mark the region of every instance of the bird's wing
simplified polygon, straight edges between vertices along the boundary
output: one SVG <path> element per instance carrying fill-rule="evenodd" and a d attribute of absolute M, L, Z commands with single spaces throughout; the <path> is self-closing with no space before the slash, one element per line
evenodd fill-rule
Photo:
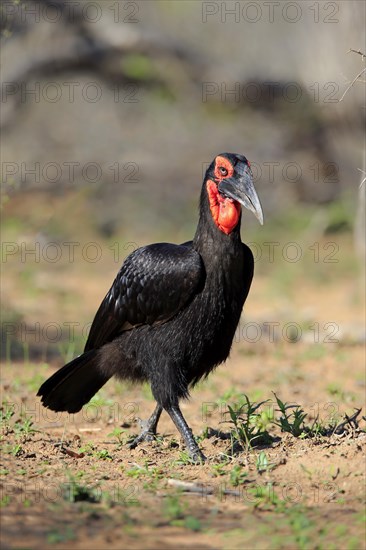
<path fill-rule="evenodd" d="M 151 325 L 167 321 L 181 310 L 203 286 L 205 278 L 205 269 L 200 255 L 188 245 L 176 245 L 165 243 L 160 243 L 139 248 L 127 257 L 116 277 L 111 288 L 101 304 L 92 323 L 85 350 L 95 349 L 114 339 L 118 334 L 135 326 L 147 324 Z"/>

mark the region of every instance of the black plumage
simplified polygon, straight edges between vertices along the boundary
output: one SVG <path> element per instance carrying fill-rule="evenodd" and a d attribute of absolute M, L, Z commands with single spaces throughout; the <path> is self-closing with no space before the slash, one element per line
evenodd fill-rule
<path fill-rule="evenodd" d="M 180 245 L 161 243 L 139 248 L 127 257 L 110 289 L 98 310 L 91 327 L 84 353 L 60 369 L 43 384 L 38 392 L 45 406 L 56 411 L 78 412 L 114 374 L 119 378 L 149 382 L 158 405 L 139 436 L 132 442 L 131 447 L 154 435 L 162 409 L 167 411 L 179 430 L 194 461 L 204 459 L 179 408 L 179 400 L 188 397 L 189 389 L 228 357 L 237 325 L 252 281 L 254 261 L 251 251 L 240 239 L 241 204 L 253 211 L 262 222 L 262 215 L 259 201 L 254 189 L 248 161 L 241 155 L 224 154 L 217 156 L 207 171 L 201 191 L 199 221 L 194 240 Z"/>

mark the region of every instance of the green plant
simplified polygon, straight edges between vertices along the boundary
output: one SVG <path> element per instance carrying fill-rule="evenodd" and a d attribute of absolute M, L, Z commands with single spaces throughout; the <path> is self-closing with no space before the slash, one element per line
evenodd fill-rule
<path fill-rule="evenodd" d="M 15 407 L 13 403 L 11 403 L 3 402 L 1 407 L 0 410 L 0 426 L 3 427 L 9 427 L 11 418 L 14 416 L 15 412 Z"/>
<path fill-rule="evenodd" d="M 248 481 L 247 478 L 248 474 L 245 470 L 244 472 L 243 469 L 240 465 L 235 465 L 231 471 L 230 474 L 230 483 L 235 487 L 236 487 Z"/>
<path fill-rule="evenodd" d="M 251 449 L 254 442 L 257 444 L 264 443 L 268 443 L 272 441 L 272 439 L 264 425 L 263 411 L 259 411 L 260 407 L 264 404 L 268 402 L 268 400 L 257 403 L 250 401 L 247 395 L 244 394 L 244 403 L 240 406 L 238 408 L 228 405 L 228 413 L 230 416 L 230 420 L 224 421 L 233 424 L 233 428 L 231 432 L 232 440 L 237 442 L 247 451 Z"/>
<path fill-rule="evenodd" d="M 194 516 L 190 515 L 186 515 L 186 513 L 188 506 L 187 502 L 182 503 L 181 498 L 181 493 L 175 494 L 167 495 L 164 500 L 163 509 L 163 513 L 168 522 L 172 525 L 186 528 L 195 532 L 200 531 L 202 527 L 200 520 Z"/>
<path fill-rule="evenodd" d="M 269 462 L 266 453 L 263 451 L 261 451 L 256 460 L 256 468 L 259 474 L 270 471 L 274 468 L 274 464 Z"/>
<path fill-rule="evenodd" d="M 298 437 L 302 435 L 305 431 L 304 421 L 307 415 L 299 405 L 296 405 L 284 403 L 277 397 L 276 393 L 273 392 L 278 406 L 278 409 L 281 414 L 279 421 L 274 420 L 274 424 L 280 427 L 282 431 L 292 434 L 294 437 Z M 291 410 L 291 413 L 287 412 Z"/>
<path fill-rule="evenodd" d="M 282 513 L 286 511 L 288 504 L 285 500 L 280 499 L 277 495 L 274 487 L 272 483 L 269 483 L 264 486 L 258 485 L 255 487 L 247 489 L 246 493 L 248 497 L 248 501 L 256 508 L 264 510 L 274 511 L 278 513 Z"/>
<path fill-rule="evenodd" d="M 200 520 L 194 516 L 188 515 L 184 520 L 184 527 L 192 531 L 197 532 L 201 530 L 202 526 Z"/>
<path fill-rule="evenodd" d="M 38 431 L 33 427 L 34 423 L 33 422 L 30 418 L 26 418 L 22 421 L 20 420 L 14 423 L 14 431 L 17 437 L 18 436 L 28 436 Z"/>
<path fill-rule="evenodd" d="M 125 442 L 125 438 L 122 436 L 125 434 L 125 430 L 117 426 L 116 426 L 111 433 L 108 434 L 108 437 L 113 437 L 117 439 L 118 448 L 119 447 L 121 447 Z"/>
<path fill-rule="evenodd" d="M 100 449 L 102 450 L 94 451 L 94 453 L 93 453 L 95 457 L 104 460 L 112 460 L 112 457 L 107 449 Z"/>
<path fill-rule="evenodd" d="M 101 502 L 102 494 L 99 485 L 89 486 L 85 484 L 81 484 L 73 475 L 69 475 L 69 481 L 65 483 L 61 484 L 61 490 L 63 498 L 65 501 L 73 503 L 82 501 L 86 501 L 92 503 L 97 503 Z"/>
<path fill-rule="evenodd" d="M 294 505 L 294 506 L 286 511 L 286 514 L 288 518 L 289 525 L 292 531 L 295 540 L 300 550 L 304 550 L 308 548 L 311 541 L 311 532 L 314 526 L 314 522 L 303 512 L 305 512 L 302 506 L 298 505 Z"/>
<path fill-rule="evenodd" d="M 332 432 L 334 428 L 334 425 L 324 426 L 316 417 L 311 426 L 305 425 L 304 420 L 308 416 L 299 405 L 283 403 L 273 391 L 278 406 L 278 410 L 281 414 L 279 421 L 274 420 L 274 424 L 280 427 L 282 431 L 290 434 L 301 439 L 309 438 L 326 435 Z M 289 412 L 287 412 L 293 409 L 289 414 Z"/>
<path fill-rule="evenodd" d="M 18 444 L 20 443 L 16 444 L 12 447 L 10 449 L 10 454 L 11 454 L 15 457 L 17 457 L 23 454 L 23 449 L 21 445 L 22 444 Z"/>
<path fill-rule="evenodd" d="M 182 504 L 180 497 L 180 493 L 178 494 L 167 495 L 164 500 L 163 509 L 163 513 L 167 520 L 171 522 L 171 521 L 183 518 L 187 507 L 186 503 Z"/>
<path fill-rule="evenodd" d="M 193 464 L 195 463 L 190 456 L 188 452 L 189 451 L 184 450 L 180 452 L 179 457 L 179 458 L 173 461 L 173 464 L 176 465 L 188 465 Z"/>
<path fill-rule="evenodd" d="M 208 439 L 210 436 L 210 428 L 207 426 L 206 426 L 199 435 L 195 436 L 196 441 L 199 443 L 206 439 Z"/>
<path fill-rule="evenodd" d="M 147 460 L 146 460 L 143 466 L 137 464 L 128 470 L 125 471 L 126 475 L 133 478 L 147 477 L 158 480 L 166 476 L 166 472 L 160 468 L 156 467 L 152 467 Z"/>
<path fill-rule="evenodd" d="M 94 452 L 94 445 L 91 443 L 87 443 L 79 449 L 79 452 L 87 455 L 92 456 Z"/>
<path fill-rule="evenodd" d="M 211 466 L 211 471 L 214 477 L 217 477 L 222 476 L 226 474 L 226 471 L 223 464 L 215 464 Z"/>

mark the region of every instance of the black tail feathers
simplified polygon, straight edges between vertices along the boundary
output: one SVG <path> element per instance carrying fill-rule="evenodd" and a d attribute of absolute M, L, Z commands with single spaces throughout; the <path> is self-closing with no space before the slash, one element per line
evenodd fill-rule
<path fill-rule="evenodd" d="M 99 359 L 97 350 L 91 350 L 77 357 L 60 369 L 44 382 L 38 391 L 37 395 L 41 396 L 41 400 L 44 406 L 54 411 L 66 411 L 70 413 L 79 412 L 83 405 L 87 403 L 108 380 L 111 375 L 104 373 L 98 368 Z"/>

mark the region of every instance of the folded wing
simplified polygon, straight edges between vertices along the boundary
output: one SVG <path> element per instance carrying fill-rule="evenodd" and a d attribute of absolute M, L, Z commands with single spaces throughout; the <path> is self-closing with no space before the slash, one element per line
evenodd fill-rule
<path fill-rule="evenodd" d="M 127 257 L 111 287 L 100 306 L 93 321 L 84 351 L 98 348 L 111 341 L 124 331 L 140 325 L 152 325 L 165 322 L 171 318 L 187 305 L 202 288 L 205 280 L 205 269 L 200 255 L 187 242 L 183 245 L 177 245 L 165 243 L 160 243 L 139 248 Z"/>

